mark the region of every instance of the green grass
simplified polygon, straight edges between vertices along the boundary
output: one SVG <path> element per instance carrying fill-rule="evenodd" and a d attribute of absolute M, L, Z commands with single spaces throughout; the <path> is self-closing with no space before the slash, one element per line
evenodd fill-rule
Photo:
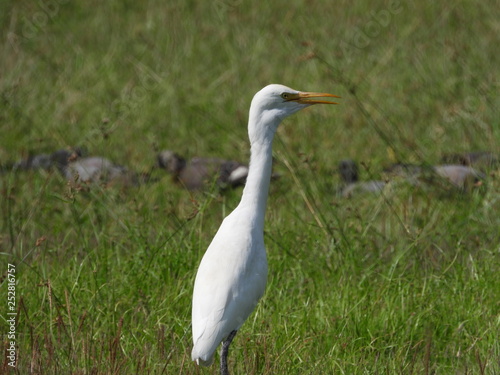
<path fill-rule="evenodd" d="M 499 14 L 495 0 L 446 3 L 426 1 L 415 4 L 392 2 L 375 6 L 368 1 L 335 3 L 280 1 L 264 5 L 236 0 L 208 2 L 56 1 L 4 1 L 0 7 L 0 25 L 3 37 L 0 46 L 0 162 L 4 163 L 34 153 L 78 145 L 144 173 L 152 167 L 156 151 L 167 147 L 187 156 L 206 155 L 244 160 L 249 157 L 246 127 L 248 106 L 254 93 L 269 82 L 282 83 L 301 90 L 324 91 L 342 96 L 339 107 L 315 107 L 287 119 L 278 131 L 275 147 L 275 168 L 283 177 L 272 184 L 266 220 L 266 239 L 270 269 L 267 293 L 233 342 L 229 367 L 237 374 L 500 374 L 500 232 L 500 188 L 498 171 L 491 171 L 485 186 L 465 194 L 438 187 L 414 188 L 395 183 L 382 195 L 340 200 L 335 194 L 337 161 L 350 157 L 364 163 L 363 178 L 375 178 L 391 162 L 437 163 L 443 153 L 473 150 L 500 151 L 498 79 L 500 32 Z M 138 187 L 98 186 L 76 190 L 55 173 L 29 172 L 0 174 L 1 349 L 7 350 L 7 263 L 17 265 L 17 373 L 22 374 L 216 374 L 219 368 L 198 369 L 191 361 L 190 302 L 196 267 L 221 221 L 236 205 L 242 190 L 188 194 L 158 172 L 159 181 Z M 2 373 L 9 368 L 2 358 Z"/>

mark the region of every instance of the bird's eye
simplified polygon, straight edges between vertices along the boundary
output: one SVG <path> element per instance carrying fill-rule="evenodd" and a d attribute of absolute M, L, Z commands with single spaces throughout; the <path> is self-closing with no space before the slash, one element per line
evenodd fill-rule
<path fill-rule="evenodd" d="M 286 100 L 288 100 L 290 96 L 288 93 L 285 92 L 281 94 L 281 97 Z"/>

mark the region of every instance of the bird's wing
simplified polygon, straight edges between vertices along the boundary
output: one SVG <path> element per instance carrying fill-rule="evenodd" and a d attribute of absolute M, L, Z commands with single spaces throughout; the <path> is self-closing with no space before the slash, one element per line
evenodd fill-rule
<path fill-rule="evenodd" d="M 192 190 L 202 189 L 207 180 L 209 180 L 212 173 L 214 173 L 214 169 L 210 162 L 206 159 L 200 158 L 193 158 L 180 173 L 178 177 L 180 181 L 187 189 Z"/>
<path fill-rule="evenodd" d="M 470 179 L 484 179 L 485 175 L 471 167 L 467 166 L 457 165 L 440 165 L 434 167 L 434 170 L 439 176 L 444 178 L 451 182 L 454 185 L 458 187 L 465 188 L 466 186 L 466 181 Z"/>

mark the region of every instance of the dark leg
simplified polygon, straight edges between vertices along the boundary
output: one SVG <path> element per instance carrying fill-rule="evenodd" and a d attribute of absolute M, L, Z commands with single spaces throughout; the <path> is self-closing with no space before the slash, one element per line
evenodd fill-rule
<path fill-rule="evenodd" d="M 221 375 L 229 375 L 227 361 L 229 346 L 234 338 L 237 332 L 236 330 L 233 330 L 225 340 L 223 341 L 221 351 L 221 361 L 220 365 Z"/>

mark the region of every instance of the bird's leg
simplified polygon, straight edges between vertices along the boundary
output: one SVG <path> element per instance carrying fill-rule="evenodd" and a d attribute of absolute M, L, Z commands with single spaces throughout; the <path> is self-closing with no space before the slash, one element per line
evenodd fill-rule
<path fill-rule="evenodd" d="M 237 332 L 237 330 L 233 330 L 223 342 L 222 344 L 221 353 L 221 360 L 220 365 L 221 375 L 229 375 L 227 361 L 229 346 L 234 338 Z"/>

